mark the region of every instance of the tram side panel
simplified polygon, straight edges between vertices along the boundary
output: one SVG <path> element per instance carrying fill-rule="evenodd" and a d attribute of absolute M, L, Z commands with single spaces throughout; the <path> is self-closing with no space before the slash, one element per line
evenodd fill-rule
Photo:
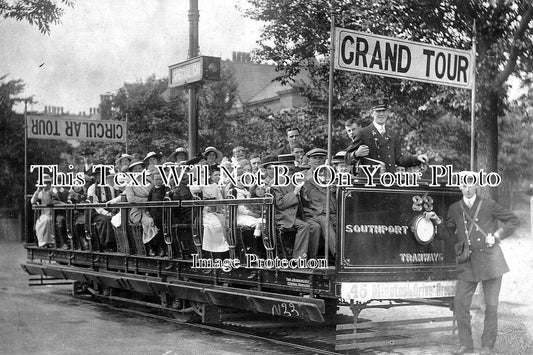
<path fill-rule="evenodd" d="M 449 236 L 444 226 L 444 220 L 449 206 L 461 198 L 459 192 L 451 189 L 423 187 L 409 189 L 389 188 L 368 188 L 362 186 L 342 189 L 339 200 L 341 213 L 339 227 L 340 241 L 337 255 L 338 289 L 337 293 L 343 298 L 359 299 L 422 298 L 443 297 L 452 295 L 456 276 L 455 269 L 454 238 Z M 437 219 L 429 219 L 432 211 L 443 221 L 440 225 Z"/>

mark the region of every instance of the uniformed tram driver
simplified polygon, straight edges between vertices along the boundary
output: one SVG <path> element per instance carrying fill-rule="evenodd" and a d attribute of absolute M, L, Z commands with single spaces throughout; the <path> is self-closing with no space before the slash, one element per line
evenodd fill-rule
<path fill-rule="evenodd" d="M 428 158 L 426 154 L 421 154 L 417 156 L 406 154 L 402 154 L 400 147 L 400 139 L 397 133 L 386 127 L 386 123 L 389 116 L 388 105 L 386 99 L 381 98 L 373 101 L 372 114 L 373 112 L 373 122 L 369 125 L 361 129 L 356 135 L 352 143 L 347 149 L 346 159 L 349 164 L 359 164 L 376 165 L 376 160 L 383 163 L 387 172 L 396 172 L 396 166 L 409 167 L 417 166 L 428 162 Z M 369 149 L 362 150 L 358 148 L 365 145 Z M 374 159 L 372 161 L 364 158 Z"/>

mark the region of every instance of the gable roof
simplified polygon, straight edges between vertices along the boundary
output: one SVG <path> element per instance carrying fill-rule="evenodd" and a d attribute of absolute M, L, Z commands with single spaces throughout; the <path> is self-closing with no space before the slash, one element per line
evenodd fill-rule
<path fill-rule="evenodd" d="M 248 101 L 262 90 L 271 84 L 275 78 L 279 76 L 275 69 L 274 65 L 251 63 L 253 62 L 244 62 L 222 61 L 222 65 L 232 69 L 235 80 L 238 86 L 237 89 L 237 95 L 239 96 L 239 100 L 243 103 L 247 103 Z"/>

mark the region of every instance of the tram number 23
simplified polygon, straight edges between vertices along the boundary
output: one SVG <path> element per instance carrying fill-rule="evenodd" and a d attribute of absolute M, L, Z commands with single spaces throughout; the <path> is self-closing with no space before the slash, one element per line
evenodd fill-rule
<path fill-rule="evenodd" d="M 288 303 L 282 302 L 284 303 L 276 304 L 272 305 L 272 315 L 278 316 L 293 317 L 298 317 L 300 316 L 300 312 L 296 309 L 296 306 L 292 303 Z"/>

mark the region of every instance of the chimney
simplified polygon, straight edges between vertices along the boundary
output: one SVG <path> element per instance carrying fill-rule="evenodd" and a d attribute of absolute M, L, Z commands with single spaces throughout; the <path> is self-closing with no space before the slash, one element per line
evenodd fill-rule
<path fill-rule="evenodd" d="M 65 114 L 64 113 L 64 107 L 61 107 L 60 110 L 61 111 L 61 115 Z"/>
<path fill-rule="evenodd" d="M 44 106 L 44 113 L 47 114 L 47 110 L 48 112 L 47 107 L 47 106 Z"/>

